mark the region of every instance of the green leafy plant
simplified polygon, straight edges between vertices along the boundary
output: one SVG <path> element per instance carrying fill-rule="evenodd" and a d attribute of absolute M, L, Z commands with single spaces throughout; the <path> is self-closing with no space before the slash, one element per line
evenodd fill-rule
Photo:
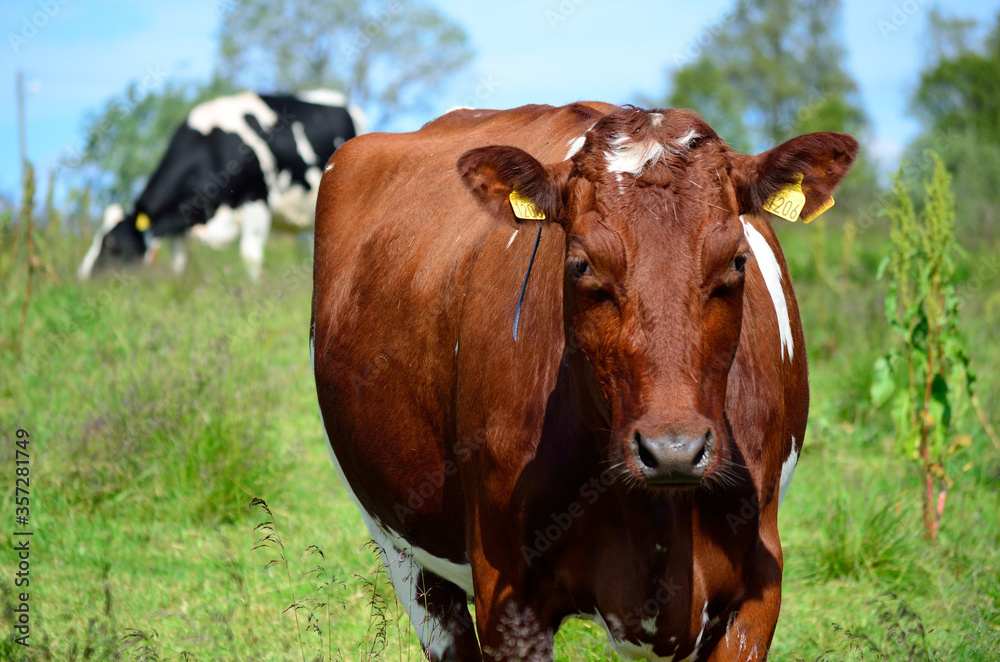
<path fill-rule="evenodd" d="M 931 176 L 924 184 L 924 202 L 920 217 L 900 174 L 892 183 L 892 200 L 884 211 L 889 218 L 892 251 L 879 266 L 878 277 L 889 281 L 884 310 L 895 340 L 892 351 L 876 360 L 871 395 L 876 406 L 889 405 L 900 450 L 919 465 L 922 474 L 923 519 L 926 537 L 936 540 L 952 478 L 946 470 L 944 461 L 972 443 L 970 434 L 955 434 L 955 423 L 971 400 L 974 377 L 964 339 L 958 327 L 958 299 L 955 291 L 953 254 L 959 249 L 954 239 L 955 208 L 950 176 L 937 153 L 927 152 L 934 165 Z"/>

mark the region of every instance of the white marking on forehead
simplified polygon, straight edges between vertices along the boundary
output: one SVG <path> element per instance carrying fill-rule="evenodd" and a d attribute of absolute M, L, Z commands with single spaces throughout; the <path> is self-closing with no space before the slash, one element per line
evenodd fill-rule
<path fill-rule="evenodd" d="M 751 224 L 744 221 L 741 214 L 740 220 L 744 228 L 744 233 L 747 238 L 760 270 L 773 303 L 779 327 L 779 333 L 782 349 L 782 358 L 786 350 L 790 362 L 793 357 L 793 342 L 787 303 L 781 282 L 782 278 L 781 270 L 773 251 L 767 241 Z"/>
<path fill-rule="evenodd" d="M 697 139 L 703 137 L 694 130 L 695 129 L 690 129 L 689 131 L 676 140 L 680 145 L 685 148 L 690 148 L 690 143 Z"/>
<path fill-rule="evenodd" d="M 347 102 L 346 96 L 342 92 L 333 90 L 320 89 L 299 92 L 295 97 L 302 101 L 313 104 L 344 107 Z"/>
<path fill-rule="evenodd" d="M 796 467 L 799 454 L 795 442 L 795 438 L 791 437 L 791 452 L 785 460 L 782 465 L 779 489 L 779 509 L 789 487 Z"/>
<path fill-rule="evenodd" d="M 658 161 L 663 155 L 665 148 L 661 143 L 655 140 L 634 141 L 628 136 L 620 135 L 611 140 L 610 151 L 605 152 L 609 172 L 626 172 L 638 177 L 647 164 Z"/>
<path fill-rule="evenodd" d="M 663 117 L 662 113 L 655 112 L 649 114 L 650 119 L 653 127 L 657 127 L 662 123 Z"/>
<path fill-rule="evenodd" d="M 506 245 L 504 250 L 506 250 L 510 247 L 513 242 L 519 231 L 519 229 L 516 229 L 511 236 Z"/>
<path fill-rule="evenodd" d="M 568 144 L 569 149 L 564 159 L 565 160 L 571 159 L 584 146 L 587 137 L 583 135 L 569 141 Z"/>

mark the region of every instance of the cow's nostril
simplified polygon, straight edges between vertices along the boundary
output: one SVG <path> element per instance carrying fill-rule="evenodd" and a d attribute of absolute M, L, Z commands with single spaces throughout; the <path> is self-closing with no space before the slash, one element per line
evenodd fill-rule
<path fill-rule="evenodd" d="M 658 467 L 658 463 L 655 457 L 646 445 L 645 441 L 640 433 L 636 431 L 633 436 L 633 440 L 639 460 L 649 469 L 655 469 Z"/>

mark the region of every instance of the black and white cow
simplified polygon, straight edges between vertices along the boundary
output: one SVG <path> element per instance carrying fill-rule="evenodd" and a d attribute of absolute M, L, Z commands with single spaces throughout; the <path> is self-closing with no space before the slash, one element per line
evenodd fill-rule
<path fill-rule="evenodd" d="M 327 90 L 317 90 L 291 95 L 266 95 L 249 92 L 217 98 L 194 107 L 172 138 L 166 153 L 129 214 L 116 204 L 105 210 L 104 221 L 78 271 L 81 280 L 108 266 L 155 259 L 163 238 L 171 239 L 174 271 L 181 272 L 186 264 L 184 241 L 187 233 L 218 249 L 240 238 L 240 252 L 251 276 L 259 279 L 265 244 L 271 228 L 299 231 L 313 227 L 317 190 L 325 163 L 337 147 L 363 131 L 363 116 L 358 108 L 347 106 L 344 94 Z"/>

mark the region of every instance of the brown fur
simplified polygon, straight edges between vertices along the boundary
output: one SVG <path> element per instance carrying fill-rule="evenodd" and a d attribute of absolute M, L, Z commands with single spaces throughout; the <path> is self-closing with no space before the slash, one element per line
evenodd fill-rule
<path fill-rule="evenodd" d="M 349 141 L 334 156 L 319 192 L 312 314 L 318 401 L 334 451 L 361 505 L 381 523 L 435 556 L 471 565 L 475 586 L 477 641 L 458 587 L 424 570 L 421 579 L 428 605 L 455 637 L 445 659 L 507 659 L 527 646 L 547 660 L 558 624 L 569 615 L 601 613 L 617 641 L 650 644 L 655 655 L 720 660 L 765 659 L 779 613 L 782 559 L 777 527 L 777 489 L 782 463 L 805 433 L 808 396 L 804 341 L 783 256 L 760 206 L 768 194 L 802 172 L 807 214 L 827 199 L 853 160 L 858 143 L 844 134 L 811 134 L 754 157 L 734 154 L 704 121 L 691 111 L 648 111 L 591 103 L 563 107 L 529 106 L 508 111 L 457 111 L 409 135 L 371 134 Z M 646 485 L 632 446 L 633 435 L 703 434 L 707 428 L 716 436 L 711 462 L 699 486 L 673 489 Z M 766 238 L 780 264 L 795 348 L 794 360 L 783 359 L 773 304 L 743 233 L 739 214 Z M 544 212 L 542 239 L 523 305 L 518 342 L 510 335 L 514 312 L 539 222 L 516 220 L 506 197 L 515 188 Z M 606 155 L 619 137 L 665 145 L 662 157 L 637 175 L 608 172 Z M 567 144 L 591 127 L 583 150 L 564 162 Z M 573 521 L 553 539 L 544 531 L 565 514 Z M 675 141 L 693 129 L 701 138 L 687 147 Z M 641 625 L 655 615 L 655 635 Z M 422 491 L 433 475 L 448 477 Z"/>

